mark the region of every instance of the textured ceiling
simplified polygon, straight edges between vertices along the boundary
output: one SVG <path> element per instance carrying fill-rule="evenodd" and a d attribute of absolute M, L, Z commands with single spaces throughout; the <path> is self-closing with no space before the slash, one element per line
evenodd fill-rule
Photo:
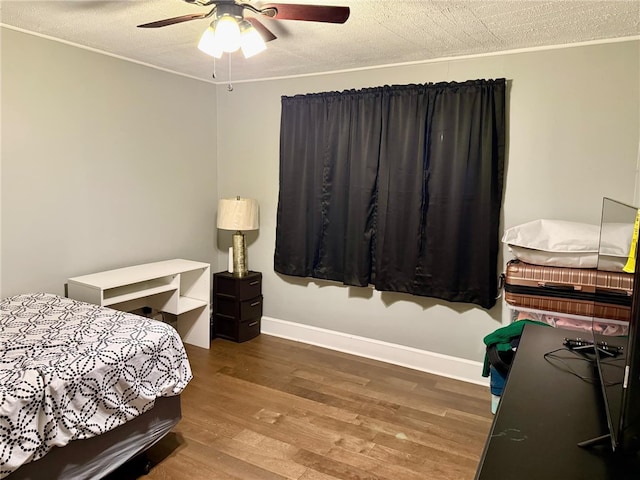
<path fill-rule="evenodd" d="M 238 52 L 215 62 L 195 47 L 210 20 L 201 19 L 156 29 L 138 29 L 135 25 L 192 13 L 205 13 L 211 8 L 188 4 L 181 0 L 160 0 L 12 1 L 0 0 L 0 22 L 5 26 L 39 34 L 209 81 L 227 81 L 231 70 L 231 80 L 236 81 L 299 75 L 503 51 L 518 49 L 640 36 L 640 0 L 608 1 L 553 0 L 549 1 L 509 0 L 496 1 L 330 0 L 281 0 L 281 3 L 304 3 L 334 5 L 349 5 L 352 16 L 342 25 L 259 18 L 279 38 L 269 43 L 266 51 L 247 60 Z M 216 79 L 211 79 L 215 67 Z"/>

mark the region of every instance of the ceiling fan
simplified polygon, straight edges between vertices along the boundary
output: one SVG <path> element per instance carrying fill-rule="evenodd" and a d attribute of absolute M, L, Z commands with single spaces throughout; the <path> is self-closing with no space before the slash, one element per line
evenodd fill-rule
<path fill-rule="evenodd" d="M 258 7 L 251 4 L 235 0 L 183 0 L 188 3 L 200 6 L 213 6 L 207 13 L 185 15 L 138 25 L 139 28 L 157 28 L 189 21 L 213 17 L 210 27 L 204 32 L 198 47 L 206 53 L 218 58 L 225 52 L 230 52 L 242 48 L 246 58 L 265 49 L 264 43 L 278 38 L 267 27 L 254 16 L 244 16 L 245 10 L 257 15 L 262 15 L 273 20 L 292 20 L 334 23 L 345 23 L 350 14 L 350 8 L 343 6 L 313 5 L 301 4 L 268 3 Z"/>

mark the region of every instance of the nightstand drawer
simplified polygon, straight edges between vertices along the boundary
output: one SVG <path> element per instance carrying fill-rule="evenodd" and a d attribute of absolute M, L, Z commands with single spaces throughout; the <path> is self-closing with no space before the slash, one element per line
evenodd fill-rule
<path fill-rule="evenodd" d="M 233 319 L 223 315 L 215 315 L 215 328 L 217 337 L 229 339 L 238 342 L 243 342 L 254 338 L 260 334 L 261 320 L 259 317 L 242 322 L 238 322 Z"/>
<path fill-rule="evenodd" d="M 257 318 L 245 322 L 241 322 L 239 326 L 238 337 L 238 342 L 243 342 L 251 339 L 256 337 L 260 334 L 261 322 L 261 318 Z"/>
<path fill-rule="evenodd" d="M 216 294 L 222 296 L 231 297 L 237 300 L 246 300 L 254 298 L 261 294 L 261 283 L 262 277 L 261 273 L 251 272 L 245 277 L 241 278 L 233 277 L 232 274 L 217 274 L 214 280 L 214 289 Z"/>
<path fill-rule="evenodd" d="M 220 296 L 215 299 L 216 303 L 216 313 L 227 317 L 238 319 L 236 321 L 244 321 L 253 318 L 262 316 L 262 297 L 261 295 L 251 299 L 239 302 L 235 301 L 234 299 Z"/>
<path fill-rule="evenodd" d="M 240 304 L 240 321 L 244 321 L 244 320 L 263 316 L 262 315 L 262 297 L 261 295 L 257 297 L 250 300 L 242 301 Z"/>

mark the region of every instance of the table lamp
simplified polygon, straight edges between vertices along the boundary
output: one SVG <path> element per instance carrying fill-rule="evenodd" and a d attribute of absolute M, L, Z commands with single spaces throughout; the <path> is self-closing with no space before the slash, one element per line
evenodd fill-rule
<path fill-rule="evenodd" d="M 226 199 L 220 199 L 218 204 L 217 229 L 236 231 L 233 235 L 233 275 L 236 277 L 243 277 L 248 274 L 248 270 L 246 256 L 246 246 L 243 231 L 256 230 L 259 228 L 259 209 L 257 200 L 238 197 Z"/>

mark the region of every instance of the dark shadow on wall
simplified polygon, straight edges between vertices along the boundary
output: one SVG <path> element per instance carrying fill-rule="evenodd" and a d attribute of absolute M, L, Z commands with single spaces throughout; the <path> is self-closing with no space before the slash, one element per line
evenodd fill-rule
<path fill-rule="evenodd" d="M 445 306 L 459 314 L 482 308 L 472 304 L 451 302 L 431 297 L 422 297 L 405 293 L 391 292 L 381 292 L 381 300 L 385 307 L 389 307 L 395 303 L 400 302 L 410 302 L 418 305 L 425 311 L 437 306 Z M 295 285 L 303 287 L 307 287 L 312 284 L 320 288 L 333 287 L 348 288 L 348 297 L 368 300 L 373 298 L 374 290 L 373 286 L 365 287 L 348 286 L 339 282 L 329 281 L 306 277 L 297 277 L 285 275 L 275 272 L 277 276 L 290 285 Z M 500 297 L 495 306 L 489 310 L 485 310 L 494 321 L 502 324 L 502 302 Z M 498 291 L 499 295 L 502 296 L 502 291 Z"/>

